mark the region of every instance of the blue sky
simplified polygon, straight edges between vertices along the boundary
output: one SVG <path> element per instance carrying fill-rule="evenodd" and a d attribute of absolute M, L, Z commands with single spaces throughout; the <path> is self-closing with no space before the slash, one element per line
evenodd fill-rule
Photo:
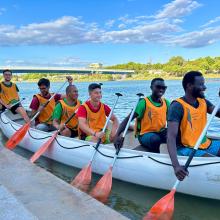
<path fill-rule="evenodd" d="M 67 0 L 40 0 L 36 1 L 16 0 L 0 0 L 0 66 L 57 66 L 86 67 L 89 63 L 100 62 L 106 65 L 110 65 L 132 61 L 144 63 L 150 62 L 165 62 L 172 56 L 180 55 L 187 59 L 194 59 L 202 56 L 220 56 L 220 2 L 213 0 L 176 0 L 172 1 L 164 0 L 82 0 L 75 1 Z"/>

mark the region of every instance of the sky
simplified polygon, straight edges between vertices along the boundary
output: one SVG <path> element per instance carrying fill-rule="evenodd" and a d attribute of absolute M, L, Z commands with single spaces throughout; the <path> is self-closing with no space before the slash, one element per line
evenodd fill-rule
<path fill-rule="evenodd" d="M 173 56 L 181 56 L 187 60 L 190 60 L 206 56 L 220 56 L 220 1 L 214 0 L 100 0 L 36 0 L 0 0 L 0 66 L 10 67 L 17 66 L 48 66 L 71 67 L 87 67 L 90 63 L 99 62 L 106 66 L 133 61 L 134 62 L 147 63 L 166 62 Z"/>

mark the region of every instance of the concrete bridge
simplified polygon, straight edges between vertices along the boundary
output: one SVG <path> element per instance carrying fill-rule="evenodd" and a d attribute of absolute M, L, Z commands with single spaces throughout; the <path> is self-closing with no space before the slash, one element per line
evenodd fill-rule
<path fill-rule="evenodd" d="M 106 69 L 100 68 L 102 69 L 88 68 L 80 68 L 62 67 L 30 67 L 22 66 L 24 67 L 18 66 L 20 67 L 12 66 L 10 67 L 0 67 L 0 69 L 1 73 L 4 69 L 8 69 L 12 70 L 13 73 L 65 73 L 84 74 L 93 74 L 97 73 L 106 74 L 133 74 L 134 72 L 134 70 L 126 70 Z"/>

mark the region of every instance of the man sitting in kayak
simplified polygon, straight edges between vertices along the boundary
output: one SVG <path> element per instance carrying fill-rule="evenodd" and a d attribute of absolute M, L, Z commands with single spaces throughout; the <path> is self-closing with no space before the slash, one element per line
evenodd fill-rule
<path fill-rule="evenodd" d="M 19 93 L 18 95 L 19 90 L 16 84 L 11 82 L 12 76 L 12 71 L 8 69 L 4 70 L 3 69 L 3 73 L 4 81 L 0 83 L 0 103 L 2 106 L 2 110 L 9 109 L 10 109 L 13 114 L 17 114 L 16 113 L 20 114 L 25 121 L 25 122 L 29 122 L 30 120 L 25 110 L 20 103 L 16 104 L 14 103 L 19 102 Z M 12 105 L 14 104 L 15 104 L 15 105 L 13 107 Z"/>
<path fill-rule="evenodd" d="M 167 112 L 170 104 L 167 99 L 162 98 L 166 90 L 165 81 L 161 78 L 155 78 L 151 81 L 151 85 L 150 87 L 152 91 L 151 95 L 145 98 L 140 100 L 135 111 L 133 118 L 134 120 L 136 117 L 136 134 L 141 145 L 151 152 L 159 153 L 160 143 L 166 143 L 166 135 L 167 131 L 166 128 L 166 124 Z M 129 114 L 122 122 L 117 132 L 115 142 L 114 140 L 115 147 L 120 146 L 121 139 L 120 135 L 124 130 L 129 119 Z"/>
<path fill-rule="evenodd" d="M 113 141 L 119 123 L 117 117 L 113 114 L 110 120 L 112 121 L 112 128 L 111 132 L 107 129 L 108 130 L 104 133 L 102 130 L 104 126 L 106 121 L 106 117 L 109 115 L 111 110 L 109 106 L 105 104 L 100 101 L 102 97 L 101 86 L 102 85 L 95 83 L 91 83 L 88 88 L 90 99 L 81 105 L 78 110 L 77 113 L 79 123 L 80 135 L 80 139 L 86 140 L 89 141 L 97 142 L 99 138 L 101 138 L 103 143 L 107 144 Z"/>
<path fill-rule="evenodd" d="M 205 99 L 204 92 L 206 90 L 205 81 L 202 73 L 195 71 L 191 71 L 186 73 L 182 81 L 182 85 L 186 94 L 183 97 L 179 98 L 172 102 L 169 110 L 168 117 L 168 136 L 167 143 L 168 149 L 172 162 L 174 170 L 176 175 L 179 180 L 183 180 L 188 173 L 179 163 L 177 158 L 177 154 L 183 156 L 189 156 L 193 149 L 200 135 L 206 124 L 207 120 L 207 113 L 211 114 L 215 106 L 209 101 Z M 211 140 L 205 136 L 198 150 L 196 151 L 195 156 L 199 157 L 202 156 L 220 156 L 220 140 Z M 220 108 L 215 116 L 220 117 Z"/>
<path fill-rule="evenodd" d="M 44 131 L 52 131 L 57 129 L 52 125 L 52 117 L 53 111 L 57 102 L 61 99 L 65 98 L 66 96 L 67 95 L 56 94 L 53 99 L 49 102 L 47 106 L 43 108 L 43 106 L 50 98 L 50 97 L 54 94 L 49 92 L 50 86 L 50 82 L 47 78 L 42 78 L 38 81 L 38 85 L 40 92 L 39 94 L 34 95 L 30 105 L 30 109 L 32 109 L 32 115 L 33 115 L 42 108 L 40 115 L 36 118 L 35 122 L 36 128 L 37 129 Z M 72 84 L 72 76 L 68 76 L 66 77 L 70 85 Z"/>
<path fill-rule="evenodd" d="M 53 125 L 57 130 L 59 129 L 61 130 L 60 134 L 64 136 L 70 137 L 74 137 L 73 138 L 78 136 L 78 120 L 76 116 L 75 116 L 64 126 L 65 121 L 66 121 L 76 112 L 79 107 L 81 103 L 81 102 L 78 98 L 78 90 L 76 86 L 74 85 L 68 85 L 66 89 L 66 96 L 63 100 L 59 100 L 53 112 L 53 117 L 52 115 L 53 121 Z"/>

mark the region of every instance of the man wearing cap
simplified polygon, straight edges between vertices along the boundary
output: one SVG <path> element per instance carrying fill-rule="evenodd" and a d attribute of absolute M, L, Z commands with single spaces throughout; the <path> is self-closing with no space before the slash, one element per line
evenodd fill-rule
<path fill-rule="evenodd" d="M 102 139 L 102 143 L 106 144 L 112 142 L 118 128 L 119 123 L 117 118 L 113 113 L 110 120 L 112 121 L 112 126 L 111 133 L 109 129 L 107 129 L 105 133 L 101 131 L 105 125 L 106 119 L 110 113 L 111 110 L 109 106 L 101 102 L 102 95 L 101 86 L 102 85 L 95 83 L 93 83 L 89 85 L 88 90 L 90 98 L 89 100 L 88 100 L 80 106 L 77 112 L 78 119 L 79 125 L 79 131 L 80 139 L 84 139 L 82 140 L 97 142 L 100 137 Z"/>

